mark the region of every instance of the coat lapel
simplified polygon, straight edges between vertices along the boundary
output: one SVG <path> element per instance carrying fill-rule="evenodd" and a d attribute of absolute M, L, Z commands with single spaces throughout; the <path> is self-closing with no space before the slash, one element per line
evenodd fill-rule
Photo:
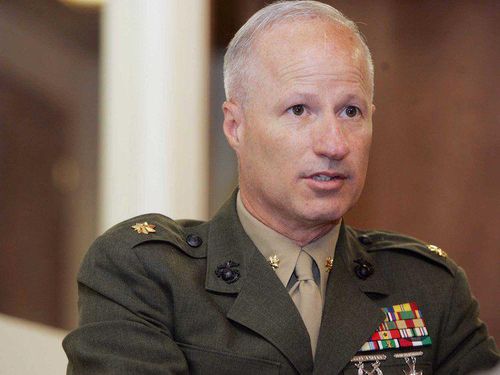
<path fill-rule="evenodd" d="M 350 232 L 342 224 L 336 250 L 336 259 L 328 281 L 323 315 L 314 368 L 314 374 L 338 374 L 346 366 L 362 345 L 373 333 L 384 319 L 384 315 L 379 307 L 365 293 L 388 294 L 387 287 L 381 271 Z M 363 281 L 356 277 L 354 270 L 354 259 L 364 258 L 374 265 L 375 272 L 367 279 Z"/>
<path fill-rule="evenodd" d="M 252 260 L 248 268 L 249 272 L 247 279 L 243 282 L 243 286 L 240 293 L 228 314 L 228 318 L 245 326 L 261 335 L 278 348 L 290 361 L 300 374 L 311 374 L 313 370 L 312 353 L 308 334 L 300 316 L 288 293 L 263 257 L 258 254 Z"/>
<path fill-rule="evenodd" d="M 219 293 L 229 293 L 235 295 L 235 300 L 227 314 L 228 319 L 243 325 L 263 337 L 280 350 L 300 374 L 311 374 L 313 370 L 312 355 L 307 331 L 298 311 L 293 303 L 286 290 L 270 266 L 243 230 L 236 213 L 236 194 L 224 205 L 210 223 L 208 238 L 206 284 L 207 290 Z M 228 260 L 239 264 L 238 269 L 240 277 L 236 282 L 228 284 L 216 276 L 214 270 Z"/>

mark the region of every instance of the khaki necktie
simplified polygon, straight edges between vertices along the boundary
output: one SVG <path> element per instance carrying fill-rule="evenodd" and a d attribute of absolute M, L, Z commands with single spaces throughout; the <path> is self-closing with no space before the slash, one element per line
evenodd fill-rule
<path fill-rule="evenodd" d="M 295 268 L 295 273 L 297 277 L 297 281 L 290 291 L 292 299 L 297 307 L 304 322 L 310 337 L 313 356 L 314 356 L 316 348 L 321 321 L 322 311 L 322 300 L 320 290 L 313 277 L 313 260 L 307 252 L 301 250 Z"/>

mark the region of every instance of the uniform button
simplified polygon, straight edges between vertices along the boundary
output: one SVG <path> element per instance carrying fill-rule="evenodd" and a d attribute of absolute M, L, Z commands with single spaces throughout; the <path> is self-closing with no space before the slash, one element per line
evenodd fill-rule
<path fill-rule="evenodd" d="M 189 234 L 186 238 L 186 243 L 187 241 L 188 245 L 195 248 L 200 246 L 203 242 L 201 238 L 197 235 L 193 234 Z"/>
<path fill-rule="evenodd" d="M 367 235 L 366 234 L 358 237 L 358 239 L 362 244 L 367 245 L 371 245 L 373 242 L 371 238 Z"/>
<path fill-rule="evenodd" d="M 357 259 L 353 262 L 356 263 L 355 272 L 358 278 L 365 280 L 374 273 L 374 268 L 372 264 L 363 259 Z"/>

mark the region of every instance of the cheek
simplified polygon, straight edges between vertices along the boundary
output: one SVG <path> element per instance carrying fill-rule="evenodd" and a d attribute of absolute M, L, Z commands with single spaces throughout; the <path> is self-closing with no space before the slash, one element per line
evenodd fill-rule
<path fill-rule="evenodd" d="M 371 148 L 372 140 L 371 130 L 370 133 L 366 140 L 364 144 L 364 153 L 365 163 L 368 164 L 369 157 Z"/>
<path fill-rule="evenodd" d="M 357 190 L 362 188 L 365 182 L 366 175 L 368 167 L 369 160 L 369 156 L 371 145 L 371 136 L 358 136 L 349 141 L 350 150 L 350 154 L 347 156 L 345 161 L 348 168 L 350 168 L 352 173 L 355 178 L 352 181 Z"/>
<path fill-rule="evenodd" d="M 371 130 L 367 130 L 354 139 L 352 144 L 354 150 L 357 154 L 357 158 L 360 163 L 365 164 L 368 162 L 371 147 L 372 135 Z"/>
<path fill-rule="evenodd" d="M 299 171 L 301 158 L 306 155 L 310 146 L 308 143 L 309 137 L 307 133 L 298 131 L 292 127 L 281 123 L 277 120 L 275 116 L 268 115 L 264 116 L 250 116 L 245 133 L 244 151 L 247 167 L 251 167 L 255 172 L 258 168 L 259 172 L 265 174 L 265 178 L 274 179 L 279 179 L 282 181 L 293 179 Z M 255 110 L 253 113 L 263 113 Z"/>
<path fill-rule="evenodd" d="M 256 127 L 253 132 L 249 135 L 248 139 L 253 154 L 253 157 L 263 163 L 271 164 L 275 167 L 279 167 L 280 164 L 286 164 L 293 156 L 296 151 L 296 149 L 290 141 L 289 136 L 286 131 L 283 131 L 269 121 L 265 126 Z"/>
<path fill-rule="evenodd" d="M 252 129 L 246 132 L 243 144 L 240 153 L 241 167 L 245 169 L 246 174 L 253 180 L 256 181 L 262 179 L 268 180 L 277 174 L 279 170 L 277 155 L 280 151 L 278 142 L 269 134 L 267 130 L 259 125 L 255 126 Z"/>
<path fill-rule="evenodd" d="M 302 164 L 302 158 L 304 154 L 304 147 L 301 143 L 297 141 L 296 137 L 292 137 L 289 132 L 281 132 L 281 134 L 274 134 L 265 140 L 265 148 L 262 153 L 266 155 L 266 161 L 274 170 L 275 177 L 279 177 L 281 181 L 288 181 L 293 180 L 299 171 Z"/>

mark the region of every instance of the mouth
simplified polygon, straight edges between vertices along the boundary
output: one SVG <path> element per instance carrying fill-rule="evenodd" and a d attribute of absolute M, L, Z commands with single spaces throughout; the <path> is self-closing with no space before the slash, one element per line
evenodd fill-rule
<path fill-rule="evenodd" d="M 306 176 L 314 181 L 325 182 L 336 180 L 343 180 L 347 179 L 347 176 L 343 174 L 339 173 L 325 172 L 321 172 Z"/>
<path fill-rule="evenodd" d="M 313 190 L 324 191 L 335 191 L 341 189 L 345 182 L 349 177 L 342 173 L 327 171 L 322 171 L 309 175 L 305 176 L 306 181 L 309 181 L 309 185 Z"/>

